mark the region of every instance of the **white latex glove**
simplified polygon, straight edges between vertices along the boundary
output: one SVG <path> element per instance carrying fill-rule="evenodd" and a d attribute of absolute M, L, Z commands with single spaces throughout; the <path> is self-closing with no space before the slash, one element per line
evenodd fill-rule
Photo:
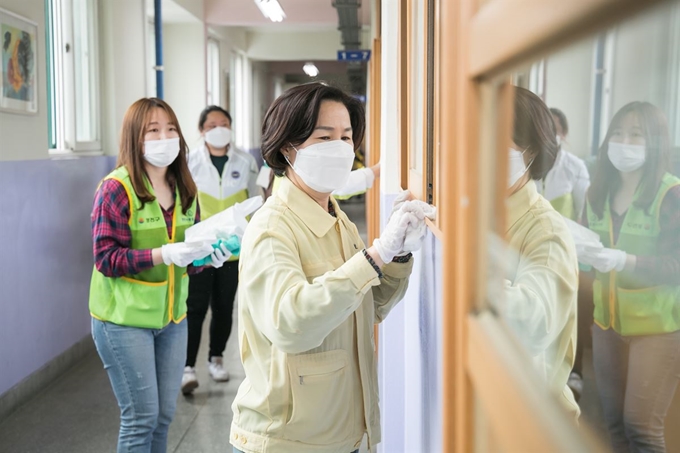
<path fill-rule="evenodd" d="M 213 249 L 210 243 L 202 242 L 191 244 L 184 242 L 177 243 L 171 243 L 161 246 L 161 253 L 163 261 L 166 265 L 174 264 L 181 267 L 185 267 L 192 263 L 195 260 L 204 258 L 212 253 Z"/>
<path fill-rule="evenodd" d="M 222 267 L 224 263 L 228 260 L 232 253 L 227 249 L 226 244 L 221 244 L 210 256 L 213 268 L 218 268 Z"/>
<path fill-rule="evenodd" d="M 583 247 L 581 251 L 581 258 L 578 259 L 583 263 L 590 265 L 602 273 L 607 273 L 615 270 L 620 273 L 625 267 L 627 259 L 627 254 L 623 251 L 615 249 L 601 248 Z"/>
<path fill-rule="evenodd" d="M 410 226 L 416 226 L 420 220 L 411 212 L 405 212 L 401 210 L 397 210 L 390 218 L 386 227 L 379 238 L 375 239 L 373 244 L 384 263 L 390 263 L 394 257 L 403 252 L 407 228 Z"/>
<path fill-rule="evenodd" d="M 406 233 L 404 244 L 403 251 L 407 253 L 419 250 L 422 246 L 427 230 L 425 219 L 435 220 L 436 216 L 436 208 L 420 200 L 408 200 L 402 203 L 400 210 L 404 212 L 409 212 L 415 215 L 418 220 L 416 224 L 408 227 Z"/>

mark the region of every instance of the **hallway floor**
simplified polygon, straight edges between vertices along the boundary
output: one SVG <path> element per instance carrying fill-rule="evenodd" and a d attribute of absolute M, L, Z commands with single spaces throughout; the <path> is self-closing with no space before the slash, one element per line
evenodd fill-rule
<path fill-rule="evenodd" d="M 105 453 L 115 451 L 119 422 L 119 410 L 106 373 L 94 348 L 92 353 L 11 415 L 0 424 L 0 453 Z M 236 317 L 235 311 L 233 328 L 224 356 L 224 362 L 231 375 L 230 382 L 218 383 L 211 380 L 207 370 L 208 332 L 209 318 L 205 319 L 197 370 L 200 385 L 191 397 L 179 396 L 177 411 L 169 430 L 168 452 L 179 453 L 232 453 L 229 437 L 232 414 L 231 405 L 244 375 L 238 352 Z M 364 239 L 366 228 L 363 199 L 357 199 L 342 203 L 342 208 L 356 224 Z"/>

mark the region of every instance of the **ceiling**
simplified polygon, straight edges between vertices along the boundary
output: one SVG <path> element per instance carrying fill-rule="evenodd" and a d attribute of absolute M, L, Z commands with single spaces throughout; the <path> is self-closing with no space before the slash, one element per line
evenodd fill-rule
<path fill-rule="evenodd" d="M 265 27 L 270 30 L 280 29 L 285 30 L 290 29 L 293 25 L 296 29 L 305 28 L 323 28 L 327 27 L 338 28 L 338 12 L 332 5 L 332 0 L 278 0 L 286 15 L 282 23 L 274 23 L 263 16 L 253 0 L 204 0 L 206 22 L 213 25 L 253 27 Z M 359 11 L 359 23 L 363 26 L 370 26 L 370 0 L 364 0 Z"/>

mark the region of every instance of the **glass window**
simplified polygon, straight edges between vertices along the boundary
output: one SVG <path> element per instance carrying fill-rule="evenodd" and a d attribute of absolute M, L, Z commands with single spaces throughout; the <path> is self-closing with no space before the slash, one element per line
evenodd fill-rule
<path fill-rule="evenodd" d="M 664 435 L 646 427 L 634 439 L 624 421 L 635 411 L 642 427 L 660 426 L 659 421 L 680 410 L 680 401 L 674 400 L 680 366 L 680 318 L 676 312 L 680 299 L 680 223 L 675 221 L 680 200 L 680 59 L 680 1 L 666 2 L 597 35 L 572 44 L 484 86 L 483 118 L 490 118 L 482 131 L 480 160 L 485 168 L 477 189 L 486 194 L 495 180 L 501 201 L 483 205 L 489 228 L 486 275 L 488 305 L 500 318 L 526 356 L 526 370 L 551 389 L 566 410 L 575 413 L 580 406 L 582 425 L 605 441 L 627 446 L 641 442 L 663 450 Z M 666 421 L 665 445 L 668 452 L 680 449 L 680 437 Z M 492 112 L 511 111 L 509 120 Z M 497 144 L 493 132 L 506 139 Z M 671 379 L 667 370 L 677 370 Z"/>
<path fill-rule="evenodd" d="M 409 124 L 410 148 L 410 157 L 409 168 L 422 176 L 423 172 L 424 135 L 425 83 L 425 65 L 426 61 L 425 50 L 425 1 L 410 1 L 411 14 L 410 19 L 410 31 L 411 39 L 409 52 L 410 56 L 409 93 L 410 98 L 409 102 L 410 118 Z"/>
<path fill-rule="evenodd" d="M 97 0 L 47 0 L 46 5 L 46 36 L 48 87 L 48 126 L 49 148 L 57 153 L 78 151 L 101 152 L 100 136 L 99 77 L 98 47 L 96 30 L 97 20 Z"/>
<path fill-rule="evenodd" d="M 220 74 L 220 56 L 219 43 L 216 39 L 209 38 L 207 42 L 207 77 L 208 81 L 207 92 L 207 101 L 208 105 L 221 105 Z"/>
<path fill-rule="evenodd" d="M 94 0 L 73 0 L 73 46 L 75 61 L 75 66 L 76 132 L 76 141 L 81 142 L 93 142 L 98 140 L 98 121 L 99 117 L 98 104 L 97 44 L 97 38 L 95 33 L 96 13 L 96 5 Z"/>

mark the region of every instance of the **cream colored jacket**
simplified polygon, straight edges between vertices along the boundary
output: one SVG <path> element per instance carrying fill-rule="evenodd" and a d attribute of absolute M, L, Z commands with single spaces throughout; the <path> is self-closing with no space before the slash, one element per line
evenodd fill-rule
<path fill-rule="evenodd" d="M 509 265 L 509 275 L 505 290 L 506 301 L 501 311 L 533 360 L 536 369 L 554 393 L 558 395 L 563 405 L 576 416 L 580 411 L 567 382 L 574 362 L 576 349 L 578 266 L 574 243 L 562 216 L 556 212 L 547 200 L 538 194 L 535 183 L 530 180 L 526 185 L 508 198 L 508 230 L 506 236 L 512 255 Z"/>
<path fill-rule="evenodd" d="M 368 434 L 369 446 L 380 442 L 380 424 L 377 375 L 374 351 L 373 323 L 381 322 L 406 291 L 413 260 L 407 263 L 389 263 L 383 267 L 384 278 L 380 279 L 361 251 L 364 245 L 355 226 L 332 200 L 338 219 L 333 217 L 284 177 L 279 189 L 253 217 L 243 238 L 240 263 L 238 313 L 240 353 L 246 375 L 232 406 L 234 415 L 231 431 L 231 444 L 244 452 L 348 453 L 358 448 L 364 434 Z"/>

